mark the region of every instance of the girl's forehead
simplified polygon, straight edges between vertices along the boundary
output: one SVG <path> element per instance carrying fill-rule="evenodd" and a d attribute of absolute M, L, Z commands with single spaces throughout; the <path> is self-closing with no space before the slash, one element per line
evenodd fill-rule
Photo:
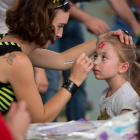
<path fill-rule="evenodd" d="M 96 50 L 97 52 L 108 51 L 106 52 L 111 51 L 113 50 L 113 45 L 111 43 L 104 41 L 100 42 L 97 46 Z"/>

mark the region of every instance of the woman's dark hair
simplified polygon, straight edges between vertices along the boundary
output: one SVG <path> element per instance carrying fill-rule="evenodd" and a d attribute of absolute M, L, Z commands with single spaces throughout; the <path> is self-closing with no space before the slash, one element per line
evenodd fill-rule
<path fill-rule="evenodd" d="M 9 29 L 8 33 L 15 35 L 19 35 L 23 40 L 31 42 L 35 42 L 37 45 L 44 46 L 47 42 L 49 40 L 52 42 L 50 43 L 54 43 L 55 33 L 55 29 L 52 23 L 55 16 L 55 14 L 54 7 L 58 5 L 58 6 L 63 4 L 64 0 L 59 0 L 58 2 L 54 3 L 52 2 L 55 0 L 18 0 L 18 3 L 13 7 L 9 9 L 6 13 L 6 25 L 7 25 Z"/>

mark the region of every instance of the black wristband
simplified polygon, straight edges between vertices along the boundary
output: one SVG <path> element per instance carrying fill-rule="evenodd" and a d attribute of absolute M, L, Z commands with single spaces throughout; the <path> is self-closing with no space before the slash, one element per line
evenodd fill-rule
<path fill-rule="evenodd" d="M 77 92 L 78 88 L 78 87 L 75 83 L 68 79 L 67 79 L 65 83 L 64 83 L 62 87 L 68 90 L 72 95 L 72 96 Z"/>

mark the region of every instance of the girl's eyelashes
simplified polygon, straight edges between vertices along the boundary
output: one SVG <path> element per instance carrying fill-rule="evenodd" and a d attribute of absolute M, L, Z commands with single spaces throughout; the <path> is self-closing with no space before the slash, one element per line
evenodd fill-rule
<path fill-rule="evenodd" d="M 97 55 L 94 55 L 94 60 L 97 59 Z"/>
<path fill-rule="evenodd" d="M 106 60 L 107 58 L 107 57 L 103 55 L 103 59 Z"/>
<path fill-rule="evenodd" d="M 99 56 L 101 58 L 104 60 L 106 60 L 108 58 L 104 55 Z M 96 60 L 97 59 L 98 55 L 94 55 L 94 60 Z"/>

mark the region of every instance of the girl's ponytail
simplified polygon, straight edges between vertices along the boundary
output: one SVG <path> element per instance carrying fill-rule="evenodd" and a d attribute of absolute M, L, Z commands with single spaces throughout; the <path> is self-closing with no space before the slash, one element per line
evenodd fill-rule
<path fill-rule="evenodd" d="M 126 76 L 129 76 L 125 78 L 130 82 L 131 86 L 136 90 L 134 91 L 137 91 L 139 86 L 140 86 L 140 64 L 136 62 L 134 62 L 129 68 L 127 72 L 128 72 Z"/>

